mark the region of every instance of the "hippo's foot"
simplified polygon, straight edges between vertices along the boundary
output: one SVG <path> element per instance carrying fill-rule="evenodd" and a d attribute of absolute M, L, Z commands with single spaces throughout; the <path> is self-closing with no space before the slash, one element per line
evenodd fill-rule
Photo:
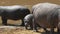
<path fill-rule="evenodd" d="M 6 25 L 8 24 L 4 24 L 2 25 Z"/>
<path fill-rule="evenodd" d="M 20 26 L 25 26 L 23 22 Z"/>
<path fill-rule="evenodd" d="M 60 30 L 59 29 L 57 33 L 60 34 Z"/>
<path fill-rule="evenodd" d="M 7 25 L 7 23 L 2 23 L 3 25 Z"/>
<path fill-rule="evenodd" d="M 34 30 L 32 29 L 26 29 L 29 30 Z"/>
<path fill-rule="evenodd" d="M 57 33 L 60 34 L 60 32 Z"/>
<path fill-rule="evenodd" d="M 34 29 L 29 29 L 32 30 Z"/>
<path fill-rule="evenodd" d="M 52 29 L 52 31 L 50 31 L 50 34 L 54 34 L 55 33 Z"/>
<path fill-rule="evenodd" d="M 33 30 L 33 28 L 24 27 L 28 30 Z"/>
<path fill-rule="evenodd" d="M 32 30 L 35 32 L 41 33 L 37 30 Z"/>
<path fill-rule="evenodd" d="M 23 24 L 19 25 L 22 26 L 26 26 Z"/>
<path fill-rule="evenodd" d="M 50 32 L 51 31 L 46 31 L 46 34 L 49 34 Z"/>
<path fill-rule="evenodd" d="M 28 29 L 31 30 L 33 30 L 33 28 Z"/>

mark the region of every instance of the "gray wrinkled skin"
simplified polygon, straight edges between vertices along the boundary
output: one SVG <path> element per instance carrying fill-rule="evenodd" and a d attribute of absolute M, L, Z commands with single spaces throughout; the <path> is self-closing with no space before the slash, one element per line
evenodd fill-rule
<path fill-rule="evenodd" d="M 60 30 L 60 8 L 58 9 L 59 13 L 58 11 L 59 15 L 58 16 L 59 20 L 58 27 Z"/>
<path fill-rule="evenodd" d="M 53 13 L 55 12 L 54 9 L 58 8 L 58 5 L 54 4 L 46 3 L 42 3 L 40 4 L 36 4 L 38 5 L 34 10 L 33 14 L 35 18 L 37 21 L 37 22 L 41 22 L 39 21 L 45 17 L 46 19 L 44 20 L 47 20 L 52 14 Z M 44 27 L 46 25 L 46 28 L 48 23 L 47 24 L 42 24 L 45 22 L 39 24 Z M 36 6 L 36 5 L 35 4 L 35 6 Z M 50 24 L 49 23 L 49 25 L 50 25 Z"/>
<path fill-rule="evenodd" d="M 26 29 L 27 29 L 27 28 L 29 25 L 31 30 L 33 28 L 32 23 L 33 25 L 33 14 L 29 14 L 24 17 L 24 21 Z"/>
<path fill-rule="evenodd" d="M 35 25 L 36 23 L 42 27 L 45 28 L 51 28 L 53 30 L 54 27 L 57 27 L 58 23 L 58 12 L 60 11 L 56 10 L 59 8 L 59 5 L 50 3 L 41 3 L 37 4 L 33 6 L 33 11 L 34 21 Z M 36 28 L 36 27 L 35 26 L 35 28 Z M 51 34 L 52 34 L 52 33 L 51 32 Z"/>

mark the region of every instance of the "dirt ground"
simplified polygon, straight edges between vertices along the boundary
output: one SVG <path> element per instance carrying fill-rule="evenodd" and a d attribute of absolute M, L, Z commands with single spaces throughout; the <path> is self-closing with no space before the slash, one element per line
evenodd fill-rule
<path fill-rule="evenodd" d="M 32 30 L 27 30 L 23 28 L 25 27 L 21 27 L 11 26 L 0 26 L 0 34 L 41 34 L 36 32 L 35 32 Z"/>
<path fill-rule="evenodd" d="M 41 28 L 39 29 L 39 33 L 37 32 L 32 31 L 34 30 L 26 30 L 25 27 L 20 27 L 22 26 L 18 27 L 20 26 L 0 26 L 0 34 L 45 34 L 45 31 Z M 56 32 L 56 28 L 55 31 Z M 47 33 L 49 34 L 49 32 Z M 56 34 L 57 33 L 55 33 L 55 34 Z"/>

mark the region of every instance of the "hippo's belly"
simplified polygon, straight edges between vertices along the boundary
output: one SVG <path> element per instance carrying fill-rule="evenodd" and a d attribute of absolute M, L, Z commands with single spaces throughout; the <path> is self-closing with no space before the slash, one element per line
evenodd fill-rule
<path fill-rule="evenodd" d="M 47 20 L 47 17 L 42 17 L 42 18 L 36 18 L 36 21 L 38 24 L 39 25 L 45 28 L 51 28 L 53 26 L 53 27 L 57 27 L 58 24 L 58 19 L 57 18 L 51 19 L 51 21 L 50 20 Z M 52 24 L 53 23 L 53 25 Z M 53 22 L 52 22 L 53 21 Z"/>
<path fill-rule="evenodd" d="M 53 26 L 53 27 L 57 27 L 58 23 L 58 15 L 56 18 L 56 15 L 53 19 L 52 15 L 50 18 L 47 18 L 47 15 L 40 15 L 42 16 L 38 16 L 36 17 L 35 15 L 36 24 L 37 22 L 38 24 L 39 25 L 45 28 L 51 28 Z M 52 24 L 53 24 L 54 25 L 52 25 Z"/>
<path fill-rule="evenodd" d="M 47 28 L 51 27 L 46 18 L 44 17 L 40 17 L 42 18 L 36 18 L 36 23 L 38 23 L 38 25 L 43 26 L 41 27 Z"/>
<path fill-rule="evenodd" d="M 22 19 L 20 17 L 16 16 L 8 16 L 7 19 L 16 20 Z"/>
<path fill-rule="evenodd" d="M 8 19 L 17 20 L 22 19 L 23 16 L 19 13 L 9 12 L 10 13 L 6 13 L 5 17 Z"/>
<path fill-rule="evenodd" d="M 7 19 L 17 20 L 21 19 L 21 17 L 17 15 L 12 15 L 10 16 L 11 15 L 7 16 L 6 15 Z"/>

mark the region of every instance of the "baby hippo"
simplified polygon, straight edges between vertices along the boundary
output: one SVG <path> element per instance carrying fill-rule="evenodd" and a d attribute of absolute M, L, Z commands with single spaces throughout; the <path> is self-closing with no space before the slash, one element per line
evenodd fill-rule
<path fill-rule="evenodd" d="M 31 27 L 29 29 L 32 30 L 33 28 L 33 14 L 29 14 L 25 16 L 24 19 L 25 28 L 28 29 L 28 26 Z"/>

